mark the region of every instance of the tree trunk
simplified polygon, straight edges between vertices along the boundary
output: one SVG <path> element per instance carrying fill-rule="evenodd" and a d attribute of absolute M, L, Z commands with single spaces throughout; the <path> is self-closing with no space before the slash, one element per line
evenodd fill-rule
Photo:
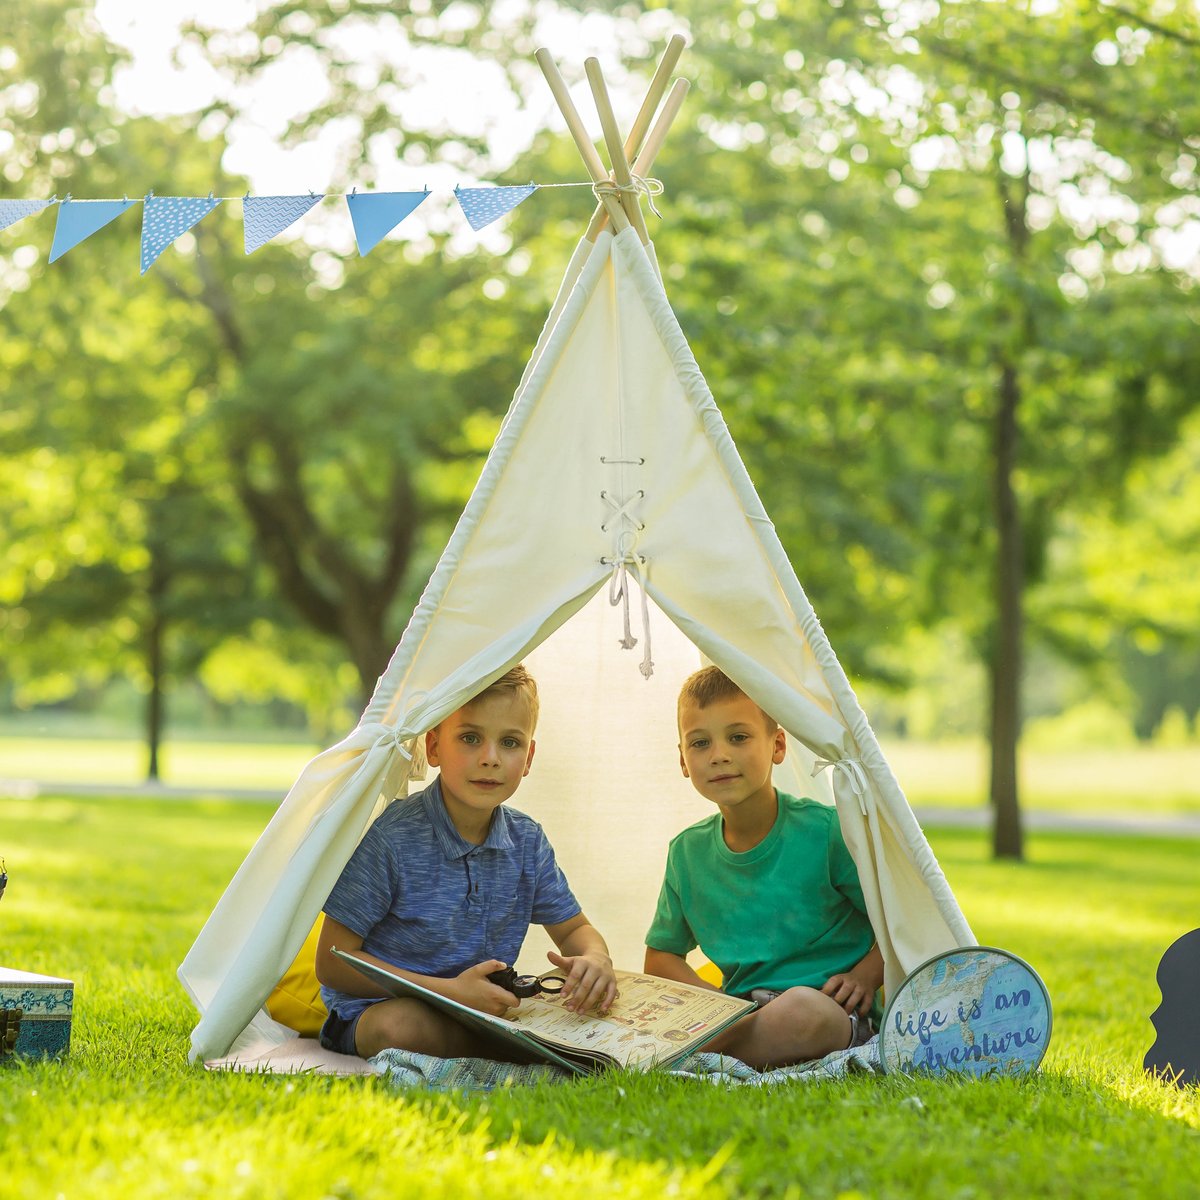
<path fill-rule="evenodd" d="M 158 782 L 160 775 L 160 749 L 163 731 L 165 704 L 165 658 L 164 647 L 166 620 L 163 610 L 163 600 L 167 591 L 167 575 L 158 550 L 152 543 L 150 549 L 152 557 L 148 590 L 149 612 L 147 628 L 147 650 L 146 667 L 150 682 L 145 712 L 145 728 L 147 755 L 146 782 Z"/>
<path fill-rule="evenodd" d="M 1021 390 L 1014 365 L 1002 362 L 994 437 L 994 511 L 997 536 L 994 589 L 996 614 L 989 665 L 991 700 L 991 769 L 990 798 L 993 811 L 993 855 L 998 858 L 1023 859 L 1023 840 L 1018 792 L 1017 749 L 1020 732 L 1020 684 L 1022 660 L 1022 595 L 1024 584 L 1024 564 L 1021 520 L 1013 480 L 1018 450 L 1018 408 Z"/>
<path fill-rule="evenodd" d="M 359 677 L 360 699 L 364 709 L 369 702 L 380 677 L 386 669 L 396 644 L 386 637 L 381 622 L 373 622 L 356 612 L 345 622 L 343 638 Z"/>

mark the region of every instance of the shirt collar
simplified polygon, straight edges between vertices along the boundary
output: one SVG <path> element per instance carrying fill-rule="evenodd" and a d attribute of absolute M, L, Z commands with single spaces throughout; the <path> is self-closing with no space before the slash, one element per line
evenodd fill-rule
<path fill-rule="evenodd" d="M 511 818 L 503 805 L 494 810 L 486 839 L 482 845 L 477 846 L 463 838 L 454 825 L 446 809 L 442 795 L 439 777 L 422 793 L 422 802 L 439 843 L 448 860 L 459 860 L 473 851 L 483 849 L 506 851 L 512 850 L 514 846 L 511 828 Z"/>

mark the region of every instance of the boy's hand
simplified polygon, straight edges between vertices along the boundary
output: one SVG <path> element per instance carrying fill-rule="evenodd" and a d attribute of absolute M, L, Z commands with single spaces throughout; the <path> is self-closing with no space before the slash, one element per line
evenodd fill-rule
<path fill-rule="evenodd" d="M 875 988 L 852 970 L 832 976 L 820 990 L 831 997 L 849 1014 L 857 1012 L 861 1016 L 868 1014 L 874 1001 Z"/>
<path fill-rule="evenodd" d="M 547 955 L 549 961 L 566 973 L 566 982 L 561 993 L 566 1009 L 578 1013 L 593 1009 L 602 1014 L 607 1013 L 617 994 L 616 981 L 611 960 L 607 955 L 594 952 L 568 957 L 549 951 Z"/>
<path fill-rule="evenodd" d="M 452 982 L 452 987 L 447 989 L 448 997 L 471 1008 L 496 1016 L 503 1015 L 508 1009 L 520 1006 L 519 998 L 488 979 L 489 974 L 504 969 L 507 964 L 498 960 L 489 960 L 469 968 L 458 975 Z"/>

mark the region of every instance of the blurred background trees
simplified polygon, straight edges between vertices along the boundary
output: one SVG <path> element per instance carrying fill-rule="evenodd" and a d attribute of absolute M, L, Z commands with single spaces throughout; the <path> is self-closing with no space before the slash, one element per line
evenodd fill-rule
<path fill-rule="evenodd" d="M 629 78 L 604 64 L 615 96 L 635 104 L 666 37 L 682 27 L 692 94 L 655 170 L 667 184 L 661 224 L 650 218 L 671 299 L 806 590 L 879 724 L 898 731 L 959 735 L 967 713 L 990 742 L 996 853 L 1021 856 L 1017 754 L 1023 719 L 1099 695 L 1147 737 L 1172 709 L 1193 722 L 1200 697 L 1200 600 L 1194 580 L 1200 450 L 1197 159 L 1200 154 L 1200 19 L 1192 5 L 879 2 L 595 4 L 505 8 L 503 27 L 489 4 L 265 3 L 247 28 L 192 27 L 183 46 L 226 82 L 193 119 L 131 117 L 119 110 L 111 83 L 122 59 L 86 3 L 32 7 L 1 40 L 0 134 L 10 195 L 241 194 L 227 148 L 255 122 L 239 99 L 302 67 L 309 85 L 275 139 L 300 151 L 326 137 L 339 146 L 329 191 L 372 185 L 398 163 L 418 189 L 438 167 L 489 182 L 578 182 L 582 170 L 555 118 L 504 158 L 491 112 L 459 127 L 441 111 L 412 109 L 428 66 L 513 93 L 513 112 L 539 111 L 547 95 L 531 53 L 545 40 L 572 82 L 583 76 L 572 42 L 599 22 Z M 7 703 L 67 701 L 120 676 L 137 680 L 153 748 L 171 680 L 197 679 L 220 701 L 287 698 L 323 733 L 349 718 L 373 684 L 474 480 L 591 202 L 586 191 L 544 189 L 486 237 L 466 239 L 452 212 L 411 221 L 363 261 L 337 235 L 279 239 L 246 259 L 237 222 L 219 209 L 139 279 L 129 215 L 47 268 L 48 216 L 29 218 L 0 242 L 0 499 L 9 543 L 0 575 Z"/>

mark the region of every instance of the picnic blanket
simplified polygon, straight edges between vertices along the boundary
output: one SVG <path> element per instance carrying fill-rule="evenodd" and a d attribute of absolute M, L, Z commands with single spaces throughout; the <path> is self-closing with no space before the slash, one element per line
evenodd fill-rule
<path fill-rule="evenodd" d="M 484 1091 L 541 1083 L 563 1083 L 579 1077 L 553 1064 L 513 1064 L 473 1058 L 443 1059 L 390 1048 L 370 1059 L 391 1086 L 401 1089 Z M 760 1073 L 737 1059 L 701 1050 L 661 1074 L 716 1084 L 740 1086 L 768 1086 L 794 1081 L 813 1081 L 837 1078 L 854 1073 L 883 1074 L 877 1036 L 860 1046 L 834 1052 L 822 1059 Z"/>
<path fill-rule="evenodd" d="M 261 1053 L 227 1057 L 204 1063 L 208 1069 L 262 1073 L 360 1075 L 377 1074 L 396 1090 L 483 1091 L 544 1083 L 559 1084 L 579 1077 L 553 1064 L 515 1064 L 477 1058 L 445 1059 L 396 1049 L 386 1050 L 368 1060 L 324 1050 L 315 1039 L 295 1038 Z M 883 1074 L 877 1036 L 862 1045 L 834 1052 L 822 1059 L 759 1073 L 737 1059 L 703 1051 L 693 1054 L 662 1074 L 710 1083 L 738 1086 L 766 1086 L 793 1081 L 813 1081 L 836 1078 L 855 1073 Z"/>

